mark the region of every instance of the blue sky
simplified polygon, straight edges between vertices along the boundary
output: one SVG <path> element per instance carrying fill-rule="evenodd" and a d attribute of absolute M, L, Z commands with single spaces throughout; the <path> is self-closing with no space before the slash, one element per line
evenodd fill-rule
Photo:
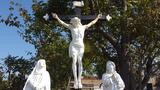
<path fill-rule="evenodd" d="M 3 57 L 4 58 L 10 54 L 10 55 L 15 56 L 21 56 L 19 57 L 23 56 L 25 58 L 30 58 L 31 56 L 32 55 L 27 55 L 27 53 L 28 51 L 34 53 L 35 53 L 35 49 L 33 45 L 30 44 L 25 42 L 20 36 L 17 32 L 17 28 L 13 27 L 9 27 L 4 24 L 0 23 L 0 61 Z M 9 9 L 8 11 L 9 3 L 10 0 L 2 0 L 0 3 L 0 14 L 4 19 L 9 13 Z M 32 0 L 15 0 L 22 4 L 23 7 L 26 8 L 31 11 L 31 7 L 32 3 L 31 5 Z"/>

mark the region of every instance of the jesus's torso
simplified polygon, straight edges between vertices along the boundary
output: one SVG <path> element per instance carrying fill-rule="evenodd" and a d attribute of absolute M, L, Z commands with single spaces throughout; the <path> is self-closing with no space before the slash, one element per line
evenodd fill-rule
<path fill-rule="evenodd" d="M 79 27 L 73 27 L 73 26 L 70 28 L 72 37 L 72 39 L 71 43 L 77 45 L 84 46 L 83 40 L 84 38 L 85 27 L 82 25 L 77 26 Z"/>

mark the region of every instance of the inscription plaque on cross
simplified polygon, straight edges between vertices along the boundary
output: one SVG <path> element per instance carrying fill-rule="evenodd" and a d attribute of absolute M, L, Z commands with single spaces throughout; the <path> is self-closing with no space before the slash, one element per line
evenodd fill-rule
<path fill-rule="evenodd" d="M 101 14 L 95 15 L 81 15 L 81 11 L 80 7 L 83 7 L 84 5 L 84 4 L 83 0 L 72 0 L 72 9 L 74 9 L 75 13 L 75 15 L 57 15 L 56 13 L 52 13 L 52 17 L 57 20 L 60 24 L 67 28 L 71 31 L 72 39 L 72 40 L 69 46 L 69 57 L 71 57 L 73 61 L 72 63 L 72 67 L 74 79 L 74 88 L 77 89 L 79 88 L 80 90 L 82 87 L 82 85 L 81 78 L 83 70 L 82 61 L 84 50 L 84 42 L 83 44 L 84 34 L 85 30 L 87 29 L 96 23 L 99 19 L 102 20 L 110 20 L 111 18 L 110 16 L 106 16 Z M 89 23 L 85 25 L 82 25 L 81 20 L 83 21 L 86 20 L 94 20 Z M 50 17 L 46 14 L 43 18 L 47 20 Z M 70 23 L 67 23 L 63 21 L 68 21 L 66 20 L 70 20 Z M 78 62 L 78 66 L 77 64 Z M 78 74 L 77 72 L 78 70 Z"/>

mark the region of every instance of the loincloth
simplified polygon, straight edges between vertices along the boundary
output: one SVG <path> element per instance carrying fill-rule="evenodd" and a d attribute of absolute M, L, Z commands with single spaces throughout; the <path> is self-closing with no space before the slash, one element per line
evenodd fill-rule
<path fill-rule="evenodd" d="M 69 57 L 73 57 L 74 55 L 83 57 L 84 49 L 84 44 L 82 43 L 75 43 L 71 42 L 69 46 Z"/>

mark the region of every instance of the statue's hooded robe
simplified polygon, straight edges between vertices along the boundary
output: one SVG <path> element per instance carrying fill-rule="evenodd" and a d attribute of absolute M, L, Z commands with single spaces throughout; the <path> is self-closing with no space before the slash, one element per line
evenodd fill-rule
<path fill-rule="evenodd" d="M 103 82 L 102 86 L 103 84 L 103 90 L 124 90 L 125 86 L 125 85 L 120 75 L 116 72 L 115 68 L 115 64 L 111 61 L 108 61 L 106 67 L 107 65 L 107 69 L 108 69 L 109 64 L 112 65 L 114 70 L 113 69 L 112 73 L 109 73 L 109 70 L 107 70 L 106 69 L 106 73 L 103 74 L 102 79 L 102 84 Z"/>
<path fill-rule="evenodd" d="M 29 76 L 27 80 L 23 89 L 24 90 L 50 90 L 50 76 L 48 72 L 47 70 L 46 72 L 46 64 L 44 59 L 40 59 L 37 63 L 33 70 Z"/>

